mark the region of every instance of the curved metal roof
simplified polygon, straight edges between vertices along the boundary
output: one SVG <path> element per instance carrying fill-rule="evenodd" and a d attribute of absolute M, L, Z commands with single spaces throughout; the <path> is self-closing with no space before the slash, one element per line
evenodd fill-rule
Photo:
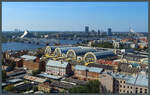
<path fill-rule="evenodd" d="M 60 48 L 60 49 L 62 53 L 67 53 L 68 50 L 73 49 L 74 50 L 81 49 L 81 47 L 64 47 Z"/>
<path fill-rule="evenodd" d="M 93 52 L 95 55 L 97 59 L 109 57 L 115 56 L 116 55 L 112 52 L 114 51 L 100 51 L 98 52 Z"/>
<path fill-rule="evenodd" d="M 86 54 L 88 52 L 96 52 L 96 50 L 92 48 L 84 48 L 80 49 L 74 50 L 77 56 L 80 56 Z"/>

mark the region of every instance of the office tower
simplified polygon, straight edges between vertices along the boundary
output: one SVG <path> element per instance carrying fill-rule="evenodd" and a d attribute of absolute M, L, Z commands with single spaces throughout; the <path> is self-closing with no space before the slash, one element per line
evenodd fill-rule
<path fill-rule="evenodd" d="M 100 30 L 98 30 L 98 36 L 100 36 Z"/>
<path fill-rule="evenodd" d="M 110 28 L 108 28 L 108 36 L 112 36 L 112 29 Z"/>
<path fill-rule="evenodd" d="M 89 26 L 85 26 L 85 32 L 88 33 L 89 31 Z"/>

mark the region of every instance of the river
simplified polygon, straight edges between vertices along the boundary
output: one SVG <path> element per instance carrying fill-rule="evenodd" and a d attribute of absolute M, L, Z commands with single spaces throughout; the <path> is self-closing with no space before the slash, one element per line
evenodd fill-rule
<path fill-rule="evenodd" d="M 44 47 L 47 45 L 45 44 L 39 44 L 39 45 L 31 43 L 30 44 L 28 43 L 12 42 L 8 42 L 6 43 L 2 43 L 2 51 L 15 50 L 13 51 L 24 50 L 31 50 Z M 80 41 L 66 40 L 60 40 L 60 44 L 64 45 L 75 44 Z M 52 45 L 54 44 L 49 44 Z"/>

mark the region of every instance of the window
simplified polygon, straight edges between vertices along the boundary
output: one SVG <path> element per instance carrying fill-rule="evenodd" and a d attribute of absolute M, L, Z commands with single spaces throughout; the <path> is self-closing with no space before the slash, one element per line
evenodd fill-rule
<path fill-rule="evenodd" d="M 124 87 L 125 89 L 125 86 Z"/>
<path fill-rule="evenodd" d="M 127 86 L 128 88 L 130 87 L 128 86 Z"/>
<path fill-rule="evenodd" d="M 142 90 L 142 88 L 139 89 Z"/>
<path fill-rule="evenodd" d="M 132 91 L 129 92 L 132 93 Z"/>
<path fill-rule="evenodd" d="M 119 82 L 122 83 L 122 81 Z"/>
<path fill-rule="evenodd" d="M 132 89 L 132 85 L 130 88 Z"/>
<path fill-rule="evenodd" d="M 147 89 L 145 89 L 145 95 L 147 93 Z"/>
<path fill-rule="evenodd" d="M 125 92 L 125 90 L 122 91 Z"/>
<path fill-rule="evenodd" d="M 122 87 L 122 85 L 119 86 Z"/>
<path fill-rule="evenodd" d="M 124 82 L 125 84 L 125 81 Z"/>
<path fill-rule="evenodd" d="M 135 93 L 139 92 L 137 91 L 137 89 Z"/>
<path fill-rule="evenodd" d="M 139 92 L 142 93 L 142 91 Z"/>
<path fill-rule="evenodd" d="M 126 92 L 129 93 L 129 91 Z"/>
<path fill-rule="evenodd" d="M 121 89 L 120 92 L 122 91 Z"/>

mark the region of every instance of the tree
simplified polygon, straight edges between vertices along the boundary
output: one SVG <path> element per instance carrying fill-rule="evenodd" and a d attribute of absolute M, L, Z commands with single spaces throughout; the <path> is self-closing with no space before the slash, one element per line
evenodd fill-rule
<path fill-rule="evenodd" d="M 7 77 L 6 72 L 5 70 L 2 70 L 2 81 L 5 81 Z"/>
<path fill-rule="evenodd" d="M 95 47 L 110 48 L 113 48 L 113 44 L 109 42 L 102 42 L 100 43 L 95 43 L 91 45 Z"/>
<path fill-rule="evenodd" d="M 12 68 L 13 71 L 16 66 L 16 63 L 13 61 L 11 61 L 8 65 L 8 67 Z"/>
<path fill-rule="evenodd" d="M 33 86 L 33 88 L 32 88 L 34 92 L 37 91 L 38 91 L 38 87 L 37 86 Z"/>
<path fill-rule="evenodd" d="M 33 70 L 32 73 L 33 76 L 37 76 L 36 75 L 41 73 L 40 70 Z"/>
<path fill-rule="evenodd" d="M 4 90 L 9 91 L 13 91 L 15 89 L 14 85 L 9 85 L 5 87 Z"/>
<path fill-rule="evenodd" d="M 98 80 L 93 80 L 89 81 L 87 84 L 80 86 L 79 86 L 69 89 L 69 92 L 72 93 L 97 93 L 101 92 L 100 89 L 101 88 L 100 83 Z"/>
<path fill-rule="evenodd" d="M 88 90 L 89 88 L 90 93 L 99 93 L 99 89 L 100 83 L 98 80 L 93 80 L 95 81 L 89 81 L 89 83 L 87 84 Z"/>

